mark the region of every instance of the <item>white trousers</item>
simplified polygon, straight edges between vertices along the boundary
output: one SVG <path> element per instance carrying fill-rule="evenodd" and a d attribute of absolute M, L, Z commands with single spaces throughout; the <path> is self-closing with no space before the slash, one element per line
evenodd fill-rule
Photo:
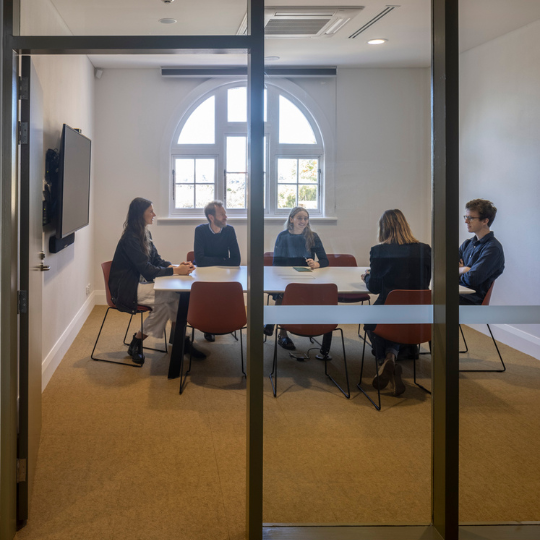
<path fill-rule="evenodd" d="M 158 338 L 162 338 L 168 320 L 176 321 L 178 307 L 179 297 L 177 293 L 169 291 L 154 291 L 154 283 L 139 283 L 137 293 L 137 300 L 139 305 L 144 305 L 152 307 L 152 311 L 148 314 L 143 324 L 143 333 Z"/>

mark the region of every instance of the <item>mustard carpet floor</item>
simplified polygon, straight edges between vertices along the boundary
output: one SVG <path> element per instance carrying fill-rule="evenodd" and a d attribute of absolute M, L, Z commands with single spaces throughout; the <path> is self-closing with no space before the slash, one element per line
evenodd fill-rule
<path fill-rule="evenodd" d="M 198 332 L 196 340 L 209 355 L 206 360 L 195 362 L 183 396 L 178 394 L 178 380 L 167 380 L 168 355 L 151 351 L 142 370 L 94 361 L 89 356 L 106 308 L 97 305 L 43 393 L 43 427 L 28 525 L 16 534 L 18 539 L 180 540 L 239 540 L 244 538 L 245 513 L 246 409 L 245 380 L 240 377 L 239 344 L 230 336 L 218 336 L 215 343 L 206 343 Z M 264 384 L 264 522 L 269 523 L 356 524 L 426 524 L 430 522 L 431 476 L 431 397 L 412 384 L 412 361 L 403 361 L 406 393 L 398 399 L 383 391 L 382 411 L 378 413 L 356 388 L 360 371 L 361 343 L 353 326 L 345 328 L 352 396 L 348 401 L 324 375 L 324 364 L 313 358 L 302 363 L 288 357 L 287 352 L 279 348 L 279 383 L 277 399 L 273 397 L 268 377 Z M 540 443 L 540 361 L 499 344 L 508 369 L 506 373 L 464 374 L 460 376 L 460 516 L 461 522 L 540 521 L 538 448 Z M 465 328 L 470 354 L 461 356 L 463 367 L 495 367 L 498 360 L 491 339 Z M 120 342 L 128 320 L 124 314 L 110 313 L 99 351 L 110 358 L 126 358 Z M 331 367 L 338 378 L 343 368 L 340 341 L 335 333 Z M 430 355 L 418 361 L 422 384 L 429 387 Z M 265 344 L 265 374 L 270 370 L 274 341 Z M 368 351 L 367 388 L 374 373 L 373 360 Z M 298 349 L 307 350 L 310 345 L 306 338 L 294 338 Z"/>

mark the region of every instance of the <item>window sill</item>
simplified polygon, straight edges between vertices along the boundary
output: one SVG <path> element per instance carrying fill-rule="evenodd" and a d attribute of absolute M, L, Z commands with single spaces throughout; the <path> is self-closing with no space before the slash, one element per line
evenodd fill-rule
<path fill-rule="evenodd" d="M 162 217 L 156 217 L 157 224 L 191 223 L 198 222 L 206 223 L 206 218 L 203 216 L 197 216 L 184 216 Z M 337 223 L 338 217 L 316 216 L 309 217 L 311 222 Z M 238 223 L 247 222 L 247 216 L 236 216 L 232 215 L 227 217 L 227 222 L 234 222 Z M 265 216 L 264 220 L 270 222 L 284 222 L 287 216 Z"/>

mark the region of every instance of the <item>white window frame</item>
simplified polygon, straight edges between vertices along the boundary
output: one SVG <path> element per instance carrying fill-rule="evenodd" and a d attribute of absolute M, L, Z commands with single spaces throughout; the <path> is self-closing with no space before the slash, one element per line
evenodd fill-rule
<path fill-rule="evenodd" d="M 319 174 L 318 209 L 309 209 L 310 216 L 315 217 L 332 216 L 334 207 L 333 185 L 329 186 L 331 179 L 333 184 L 333 131 L 322 112 L 305 91 L 289 80 L 283 79 L 271 79 L 267 81 L 268 99 L 268 117 L 265 123 L 266 149 L 266 201 L 265 216 L 281 218 L 289 213 L 290 209 L 277 209 L 277 159 L 281 157 L 314 158 L 319 159 Z M 225 178 L 226 136 L 247 135 L 247 123 L 227 122 L 226 98 L 228 89 L 246 85 L 245 80 L 234 80 L 226 81 L 214 79 L 206 82 L 190 93 L 178 108 L 175 125 L 170 122 L 167 158 L 167 178 L 168 189 L 161 191 L 167 200 L 170 218 L 204 217 L 203 208 L 176 209 L 172 194 L 173 186 L 173 159 L 177 157 L 216 157 L 216 198 L 224 200 Z M 316 145 L 279 144 L 279 112 L 278 105 L 279 95 L 283 95 L 300 110 L 310 125 L 316 139 Z M 184 126 L 193 111 L 212 95 L 216 96 L 215 107 L 216 132 L 214 144 L 179 145 L 177 141 Z M 227 209 L 228 216 L 241 218 L 246 216 L 246 209 Z M 295 94 L 302 95 L 301 100 Z"/>

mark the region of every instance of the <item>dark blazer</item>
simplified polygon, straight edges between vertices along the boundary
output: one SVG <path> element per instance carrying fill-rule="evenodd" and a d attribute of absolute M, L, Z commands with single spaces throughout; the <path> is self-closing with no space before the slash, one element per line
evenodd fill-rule
<path fill-rule="evenodd" d="M 124 234 L 118 244 L 113 258 L 109 280 L 109 287 L 112 299 L 119 310 L 134 313 L 137 308 L 137 290 L 141 275 L 147 281 L 152 282 L 156 277 L 173 275 L 173 268 L 169 268 L 171 263 L 162 259 L 159 255 L 152 241 L 150 245 L 150 255 L 145 253 L 139 241 L 134 235 Z"/>
<path fill-rule="evenodd" d="M 366 284 L 369 292 L 380 295 L 374 304 L 384 304 L 389 292 L 396 289 L 410 289 L 415 290 L 428 289 L 431 278 L 431 248 L 427 244 L 421 243 L 399 245 L 395 244 L 379 244 L 371 248 L 370 257 L 370 272 L 366 277 Z"/>

